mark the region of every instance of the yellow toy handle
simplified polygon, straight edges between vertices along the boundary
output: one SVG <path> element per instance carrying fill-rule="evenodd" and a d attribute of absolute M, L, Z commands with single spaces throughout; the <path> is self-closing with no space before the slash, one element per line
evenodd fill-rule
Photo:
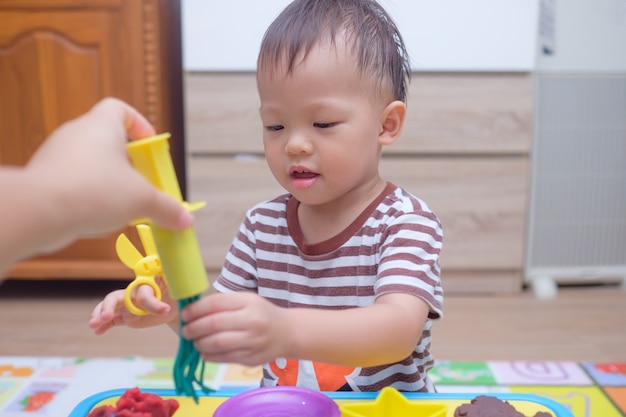
<path fill-rule="evenodd" d="M 132 313 L 136 315 L 147 315 L 148 311 L 137 307 L 132 300 L 132 294 L 136 287 L 143 285 L 147 285 L 151 287 L 153 291 L 156 298 L 161 299 L 162 294 L 160 288 L 153 277 L 139 276 L 134 279 L 126 288 L 124 296 L 124 302 L 127 309 Z"/>
<path fill-rule="evenodd" d="M 207 289 L 209 284 L 204 264 L 193 227 L 180 231 L 173 231 L 151 224 L 152 231 L 161 263 L 164 279 L 171 296 L 179 301 L 201 294 Z M 198 204 L 189 205 L 182 201 L 182 196 L 169 150 L 168 140 L 171 134 L 165 133 L 159 135 L 131 142 L 127 146 L 130 158 L 136 169 L 140 172 L 155 186 L 189 207 L 197 208 Z"/>
<path fill-rule="evenodd" d="M 156 187 L 167 193 L 182 203 L 182 196 L 169 150 L 168 140 L 171 136 L 168 132 L 158 135 L 130 142 L 127 145 L 128 152 L 135 168 L 141 173 Z"/>

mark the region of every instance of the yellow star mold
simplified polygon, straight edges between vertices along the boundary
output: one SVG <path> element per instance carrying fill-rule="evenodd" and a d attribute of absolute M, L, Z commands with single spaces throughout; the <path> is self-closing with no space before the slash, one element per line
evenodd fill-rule
<path fill-rule="evenodd" d="M 424 402 L 408 399 L 394 388 L 388 387 L 384 387 L 380 392 L 374 401 L 360 402 L 347 402 L 339 406 L 343 417 L 407 417 L 411 416 L 430 417 L 445 417 L 447 413 L 447 405 L 442 403 Z"/>

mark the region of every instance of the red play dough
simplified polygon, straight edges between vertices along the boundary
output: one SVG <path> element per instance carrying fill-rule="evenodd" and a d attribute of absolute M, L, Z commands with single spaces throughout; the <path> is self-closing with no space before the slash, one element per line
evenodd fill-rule
<path fill-rule="evenodd" d="M 146 393 L 142 393 L 137 387 L 126 391 L 118 400 L 115 407 L 108 405 L 98 407 L 92 410 L 87 417 L 172 417 L 179 407 L 179 403 L 174 399 L 169 399 L 165 400 L 156 394 Z"/>

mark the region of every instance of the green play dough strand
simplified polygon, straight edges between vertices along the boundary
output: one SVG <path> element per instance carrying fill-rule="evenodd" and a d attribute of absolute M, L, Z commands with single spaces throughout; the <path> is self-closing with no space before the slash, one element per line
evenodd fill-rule
<path fill-rule="evenodd" d="M 192 341 L 186 339 L 181 336 L 179 338 L 179 346 L 173 370 L 173 375 L 177 394 L 183 394 L 193 397 L 194 401 L 198 404 L 198 398 L 196 388 L 201 389 L 205 394 L 214 391 L 203 384 L 205 364 Z M 181 311 L 188 305 L 202 297 L 198 295 L 178 301 L 179 311 Z M 179 328 L 182 328 L 184 324 L 181 319 Z"/>

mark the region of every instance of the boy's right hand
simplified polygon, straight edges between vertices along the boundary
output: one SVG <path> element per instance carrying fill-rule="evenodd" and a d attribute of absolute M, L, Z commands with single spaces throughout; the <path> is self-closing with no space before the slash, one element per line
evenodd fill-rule
<path fill-rule="evenodd" d="M 111 328 L 115 326 L 127 326 L 133 328 L 143 328 L 156 326 L 172 322 L 178 316 L 177 306 L 176 302 L 168 297 L 167 289 L 163 281 L 159 276 L 155 278 L 162 292 L 162 301 L 156 298 L 152 289 L 146 285 L 141 285 L 137 287 L 133 296 L 133 303 L 138 307 L 148 312 L 150 314 L 140 316 L 132 313 L 127 309 L 124 303 L 124 298 L 125 290 L 117 290 L 107 294 L 103 300 L 96 306 L 91 315 L 89 322 L 89 326 L 94 332 L 97 335 L 103 334 Z"/>

